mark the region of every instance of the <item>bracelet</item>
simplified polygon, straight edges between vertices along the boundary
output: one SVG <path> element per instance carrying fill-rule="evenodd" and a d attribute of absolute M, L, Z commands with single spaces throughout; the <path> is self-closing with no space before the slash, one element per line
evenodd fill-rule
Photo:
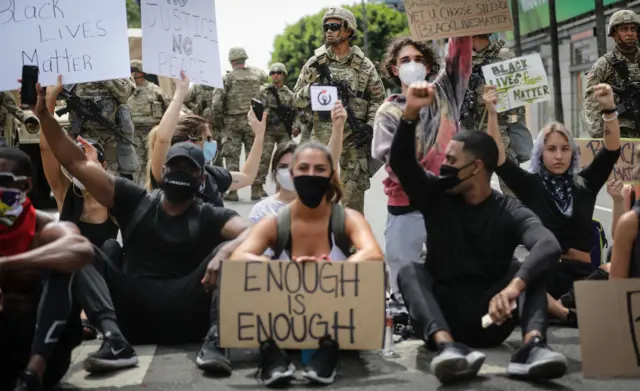
<path fill-rule="evenodd" d="M 401 119 L 401 121 L 409 125 L 417 125 L 418 121 L 419 120 L 409 120 L 402 116 Z"/>
<path fill-rule="evenodd" d="M 617 110 L 614 116 L 610 118 L 605 117 L 604 113 L 602 116 L 603 121 L 607 122 L 611 122 L 612 121 L 617 120 L 618 116 Z"/>
<path fill-rule="evenodd" d="M 617 112 L 617 108 L 614 108 L 610 109 L 603 109 L 601 110 L 603 114 L 613 114 L 611 113 Z"/>

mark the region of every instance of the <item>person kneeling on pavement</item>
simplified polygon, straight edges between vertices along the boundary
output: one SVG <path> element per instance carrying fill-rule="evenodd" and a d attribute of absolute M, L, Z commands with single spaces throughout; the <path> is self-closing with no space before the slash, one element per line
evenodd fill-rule
<path fill-rule="evenodd" d="M 211 289 L 221 259 L 226 259 L 241 240 L 248 225 L 235 211 L 196 201 L 196 194 L 204 178 L 205 157 L 202 149 L 190 141 L 172 145 L 167 154 L 161 189 L 149 193 L 131 181 L 115 177 L 90 160 L 86 156 L 65 133 L 49 111 L 44 108 L 44 93 L 38 85 L 38 104 L 32 109 L 40 120 L 52 152 L 69 173 L 80 181 L 96 200 L 109 209 L 122 231 L 123 247 L 121 253 L 108 256 L 98 250 L 92 265 L 81 270 L 76 276 L 78 290 L 91 298 L 82 305 L 92 324 L 100 324 L 106 330 L 103 344 L 97 353 L 87 358 L 84 368 L 92 372 L 110 369 L 118 363 L 120 355 L 124 361 L 135 353 L 126 340 L 136 344 L 177 344 L 197 341 L 206 336 L 205 342 L 195 361 L 202 370 L 232 372 L 229 361 L 217 346 L 216 310 Z M 122 268 L 118 267 L 119 261 L 112 257 L 122 255 Z"/>
<path fill-rule="evenodd" d="M 445 160 L 438 177 L 424 170 L 415 157 L 416 143 L 415 129 L 422 108 L 432 104 L 434 97 L 434 87 L 426 82 L 415 82 L 409 88 L 406 105 L 390 149 L 390 165 L 412 205 L 424 215 L 428 236 L 426 265 L 406 264 L 399 272 L 398 285 L 416 330 L 431 348 L 437 347 L 439 353 L 431 362 L 431 371 L 443 384 L 476 376 L 486 358 L 485 354 L 471 349 L 497 346 L 506 340 L 519 322 L 522 328 L 523 346 L 512 357 L 507 370 L 510 375 L 546 379 L 562 377 L 567 369 L 566 358 L 548 347 L 545 340 L 547 317 L 546 283 L 553 265 L 560 258 L 561 248 L 554 236 L 531 211 L 514 199 L 491 189 L 490 178 L 498 164 L 498 148 L 492 137 L 483 132 L 456 133 L 445 151 Z M 523 264 L 513 258 L 514 251 L 521 242 L 530 252 Z M 480 319 L 488 312 L 493 324 L 484 329 Z"/>
<path fill-rule="evenodd" d="M 264 256 L 265 250 L 272 249 L 273 259 L 290 260 L 299 262 L 345 261 L 349 262 L 370 261 L 383 261 L 383 254 L 373 234 L 370 226 L 360 212 L 339 205 L 342 195 L 342 186 L 337 172 L 338 166 L 327 146 L 314 140 L 300 145 L 294 152 L 289 170 L 297 196 L 293 201 L 279 209 L 276 215 L 267 216 L 254 225 L 247 238 L 231 255 L 230 260 L 248 260 L 271 261 L 270 257 Z M 260 347 L 262 358 L 260 369 L 262 379 L 266 386 L 284 385 L 293 379 L 295 366 L 272 339 L 263 342 Z M 319 349 L 314 352 L 303 375 L 309 381 L 321 384 L 332 384 L 337 372 L 339 345 L 329 335 L 319 339 Z M 346 113 L 341 107 L 334 112 L 334 119 L 343 126 Z M 355 246 L 356 252 L 352 254 L 351 248 Z"/>

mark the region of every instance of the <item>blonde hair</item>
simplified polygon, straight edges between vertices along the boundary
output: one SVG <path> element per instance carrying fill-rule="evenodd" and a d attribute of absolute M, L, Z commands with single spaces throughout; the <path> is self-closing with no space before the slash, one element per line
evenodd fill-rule
<path fill-rule="evenodd" d="M 153 190 L 151 179 L 151 174 L 152 156 L 156 139 L 157 137 L 157 132 L 158 126 L 154 126 L 151 130 L 148 135 L 147 144 L 147 148 L 148 152 L 147 155 L 148 159 L 146 169 L 146 173 L 145 188 L 150 191 Z"/>

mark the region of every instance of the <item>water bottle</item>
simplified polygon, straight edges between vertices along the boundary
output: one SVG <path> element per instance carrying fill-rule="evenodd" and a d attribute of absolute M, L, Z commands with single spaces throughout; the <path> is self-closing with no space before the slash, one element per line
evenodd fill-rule
<path fill-rule="evenodd" d="M 399 356 L 395 353 L 394 346 L 394 322 L 393 315 L 391 309 L 387 306 L 385 313 L 385 329 L 384 344 L 382 352 L 382 356 L 391 358 Z"/>

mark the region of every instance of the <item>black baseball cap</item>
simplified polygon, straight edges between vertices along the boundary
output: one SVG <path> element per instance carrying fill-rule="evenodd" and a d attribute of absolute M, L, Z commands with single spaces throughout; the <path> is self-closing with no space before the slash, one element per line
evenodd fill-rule
<path fill-rule="evenodd" d="M 206 163 L 204 154 L 203 149 L 194 143 L 189 141 L 177 143 L 171 146 L 167 154 L 167 159 L 166 157 L 165 163 L 169 163 L 172 159 L 182 157 L 187 159 L 193 163 L 198 169 L 203 169 Z"/>

